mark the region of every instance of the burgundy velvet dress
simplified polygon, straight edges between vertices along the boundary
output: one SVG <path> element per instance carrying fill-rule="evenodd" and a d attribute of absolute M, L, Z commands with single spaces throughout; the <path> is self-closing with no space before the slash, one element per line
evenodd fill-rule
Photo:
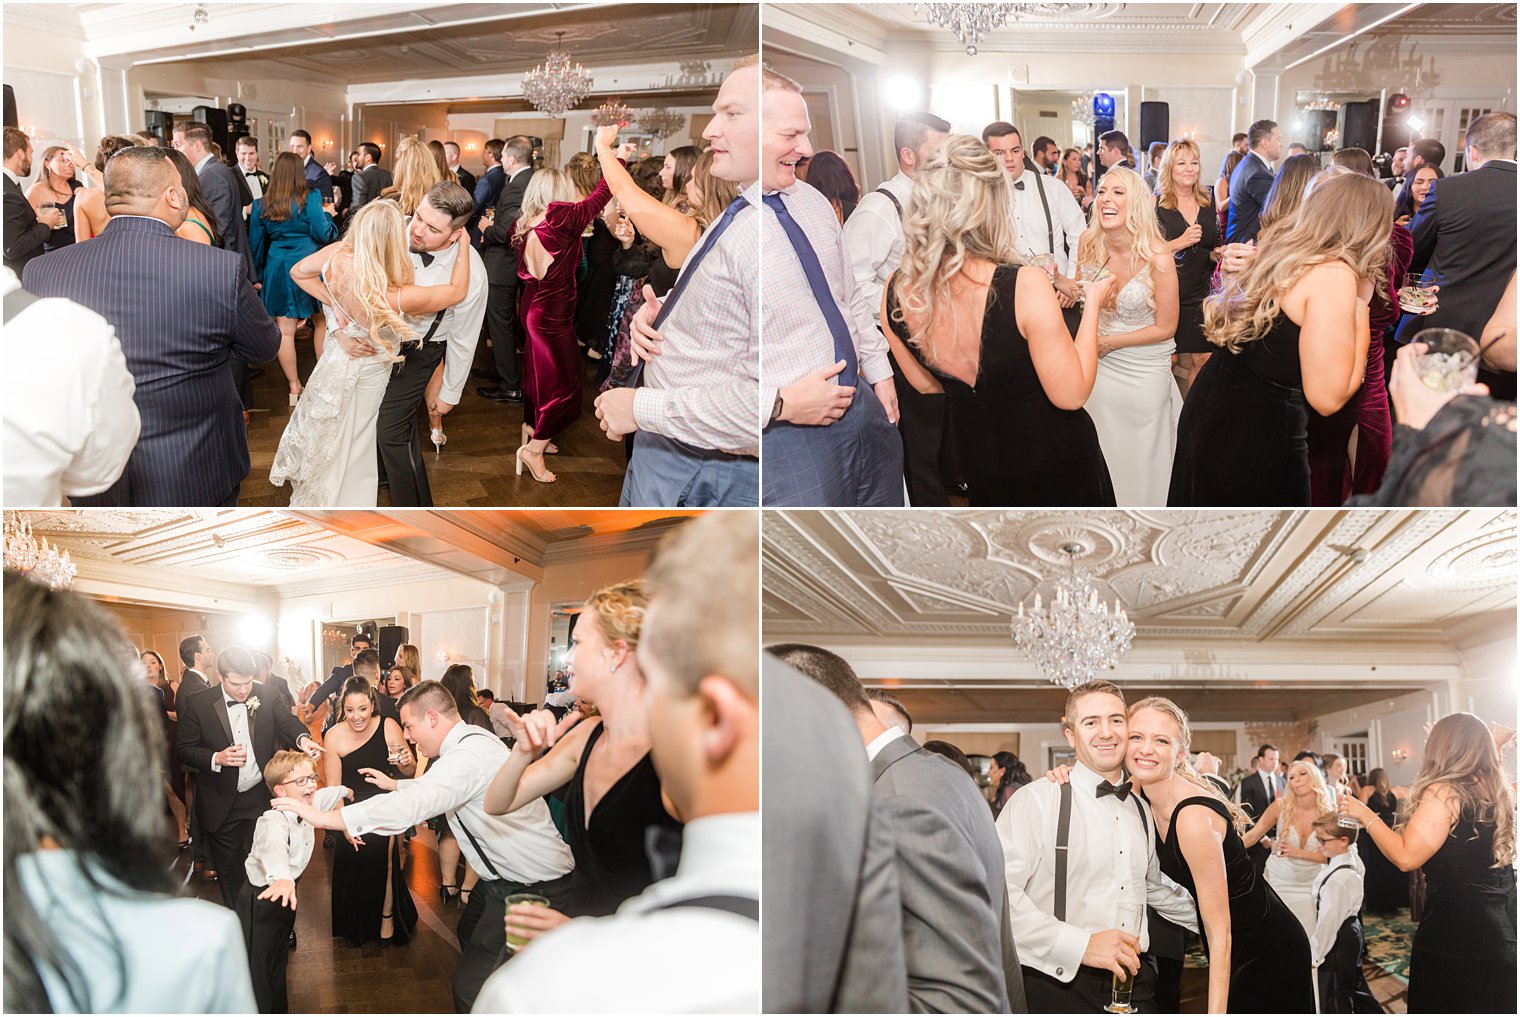
<path fill-rule="evenodd" d="M 611 193 L 604 178 L 587 198 L 578 202 L 557 202 L 549 204 L 544 221 L 531 229 L 553 261 L 542 280 L 532 278 L 521 250 L 527 236 L 513 242 L 519 249 L 518 270 L 521 298 L 520 309 L 525 331 L 523 385 L 524 393 L 524 420 L 532 426 L 535 439 L 551 439 L 563 433 L 581 415 L 583 372 L 574 325 L 577 301 L 576 274 L 581 262 L 583 232 L 610 200 Z"/>
<path fill-rule="evenodd" d="M 1369 306 L 1370 338 L 1363 386 L 1340 411 L 1325 418 L 1311 412 L 1308 432 L 1313 506 L 1338 508 L 1353 494 L 1368 494 L 1378 490 L 1390 459 L 1393 431 L 1384 370 L 1384 331 L 1401 319 L 1397 291 L 1403 285 L 1413 253 L 1412 236 L 1405 226 L 1392 226 L 1389 257 L 1386 267 L 1388 291 L 1374 294 Z M 1350 461 L 1348 445 L 1353 428 L 1358 433 L 1355 464 Z"/>

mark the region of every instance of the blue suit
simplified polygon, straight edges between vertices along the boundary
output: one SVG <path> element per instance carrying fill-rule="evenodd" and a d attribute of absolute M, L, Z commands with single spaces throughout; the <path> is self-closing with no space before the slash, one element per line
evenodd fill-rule
<path fill-rule="evenodd" d="M 497 165 L 492 167 L 476 181 L 473 193 L 474 208 L 468 227 L 472 242 L 479 246 L 481 239 L 476 227 L 487 208 L 494 209 L 497 205 L 501 194 L 507 181 L 505 173 L 501 166 Z"/>
<path fill-rule="evenodd" d="M 1244 243 L 1257 237 L 1260 228 L 1259 217 L 1274 180 L 1274 173 L 1261 157 L 1251 151 L 1237 166 L 1229 182 L 1229 214 L 1226 241 L 1230 243 Z"/>
<path fill-rule="evenodd" d="M 73 500 L 76 505 L 129 506 L 213 506 L 235 504 L 240 484 L 250 470 L 247 437 L 230 361 L 268 362 L 276 355 L 281 335 L 247 279 L 243 255 L 181 240 L 160 220 L 138 216 L 116 216 L 95 239 L 42 256 L 27 266 L 23 284 L 36 296 L 68 298 L 102 315 L 113 325 L 136 385 L 135 400 L 141 416 L 141 435 L 120 480 L 101 495 Z"/>
<path fill-rule="evenodd" d="M 309 190 L 318 191 L 321 195 L 321 203 L 330 203 L 333 198 L 333 187 L 331 178 L 327 171 L 314 157 L 310 157 L 304 165 L 304 173 Z"/>

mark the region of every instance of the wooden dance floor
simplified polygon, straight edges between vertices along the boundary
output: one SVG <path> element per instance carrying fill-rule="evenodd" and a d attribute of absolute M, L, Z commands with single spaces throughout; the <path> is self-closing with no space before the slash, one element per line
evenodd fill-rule
<path fill-rule="evenodd" d="M 448 441 L 439 455 L 428 440 L 427 416 L 419 414 L 431 492 L 436 506 L 617 506 L 626 464 L 624 445 L 605 439 L 594 414 L 596 363 L 587 362 L 583 395 L 583 413 L 568 433 L 557 438 L 560 454 L 547 456 L 548 466 L 559 478 L 552 484 L 540 484 L 529 477 L 525 467 L 522 477 L 515 476 L 514 456 L 521 439 L 522 405 L 498 404 L 476 395 L 475 386 L 490 383 L 472 375 L 459 405 L 443 419 Z M 252 381 L 254 406 L 248 431 L 252 470 L 242 485 L 241 506 L 277 507 L 289 504 L 290 488 L 270 485 L 269 473 L 280 438 L 290 414 L 287 385 L 276 361 L 263 366 L 263 375 Z M 298 372 L 304 380 L 316 364 L 308 328 L 297 332 Z M 477 351 L 477 365 L 489 362 L 490 352 L 483 339 Z M 379 505 L 389 506 L 388 490 L 380 488 Z"/>

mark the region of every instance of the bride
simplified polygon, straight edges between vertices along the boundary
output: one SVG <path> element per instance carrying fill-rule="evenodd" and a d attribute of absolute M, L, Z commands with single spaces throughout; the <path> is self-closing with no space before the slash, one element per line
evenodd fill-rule
<path fill-rule="evenodd" d="M 469 257 L 457 256 L 448 285 L 415 286 L 403 216 L 393 201 L 377 199 L 355 213 L 345 238 L 303 259 L 290 270 L 294 283 L 324 303 L 324 311 L 341 326 L 333 332 L 296 405 L 279 444 L 269 476 L 276 487 L 291 480 L 291 506 L 372 506 L 377 503 L 378 481 L 375 420 L 402 343 L 420 338 L 415 316 L 441 311 L 460 302 L 468 292 Z M 467 231 L 460 229 L 453 241 L 461 247 L 468 244 Z"/>
<path fill-rule="evenodd" d="M 1094 278 L 1101 271 L 1111 274 L 1115 281 L 1098 323 L 1098 372 L 1085 408 L 1095 425 L 1118 505 L 1142 507 L 1166 504 L 1181 401 L 1172 378 L 1170 364 L 1179 310 L 1179 291 L 1174 258 L 1160 232 L 1153 199 L 1139 174 L 1117 165 L 1103 174 L 1093 205 L 1093 222 L 1079 240 L 1078 259 L 1083 279 Z"/>

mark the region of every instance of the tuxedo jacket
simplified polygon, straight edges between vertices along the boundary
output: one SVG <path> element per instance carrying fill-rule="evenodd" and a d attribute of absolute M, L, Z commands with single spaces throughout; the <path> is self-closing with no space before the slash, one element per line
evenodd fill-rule
<path fill-rule="evenodd" d="M 462 187 L 473 195 L 478 181 L 477 178 L 461 165 L 457 170 L 458 181 Z"/>
<path fill-rule="evenodd" d="M 26 265 L 42 252 L 52 230 L 40 222 L 23 189 L 8 176 L 4 176 L 3 207 L 3 263 L 20 278 Z"/>
<path fill-rule="evenodd" d="M 1258 820 L 1275 798 L 1269 795 L 1264 785 L 1259 771 L 1254 770 L 1242 779 L 1240 787 L 1240 802 L 1242 807 L 1253 820 Z M 1285 787 L 1284 777 L 1276 776 L 1275 780 L 1279 788 Z"/>
<path fill-rule="evenodd" d="M 233 743 L 232 727 L 223 690 L 219 686 L 193 693 L 188 699 L 177 700 L 179 729 L 176 749 L 181 765 L 197 773 L 197 799 L 202 821 L 212 830 L 219 828 L 228 815 L 237 796 L 238 769 L 227 766 L 213 772 L 213 756 Z M 261 771 L 276 751 L 295 748 L 301 736 L 309 734 L 305 726 L 282 706 L 275 690 L 262 683 L 254 683 L 249 698 L 259 697 L 260 707 L 250 712 L 249 729 L 254 758 Z"/>
<path fill-rule="evenodd" d="M 208 677 L 191 668 L 186 668 L 183 673 L 177 696 L 177 704 L 179 698 L 187 697 L 195 692 L 214 687 Z"/>
<path fill-rule="evenodd" d="M 517 253 L 511 242 L 527 186 L 535 171 L 529 167 L 504 183 L 495 205 L 495 223 L 483 232 L 480 238 L 482 259 L 486 267 L 489 278 L 494 285 L 515 285 L 517 266 Z"/>
<path fill-rule="evenodd" d="M 250 283 L 258 281 L 251 256 L 247 225 L 242 215 L 242 208 L 252 200 L 251 194 L 237 172 L 213 157 L 198 172 L 198 180 L 217 218 L 217 229 L 226 250 L 236 252 L 242 257 Z"/>
<path fill-rule="evenodd" d="M 1435 180 L 1409 227 L 1415 245 L 1408 276 L 1441 287 L 1437 310 L 1429 316 L 1405 315 L 1396 338 L 1403 344 L 1423 329 L 1437 327 L 1456 329 L 1478 339 L 1493 313 L 1516 266 L 1516 166 L 1515 162 L 1488 162 L 1476 170 Z"/>
<path fill-rule="evenodd" d="M 229 500 L 250 470 L 247 436 L 231 364 L 233 358 L 256 363 L 274 359 L 281 337 L 247 278 L 242 255 L 181 240 L 160 220 L 139 216 L 115 216 L 91 242 L 69 245 L 29 264 L 23 283 L 36 296 L 68 298 L 103 316 L 114 328 L 135 383 L 134 399 L 141 417 L 141 434 L 121 478 L 102 494 L 73 500 L 75 505 L 128 506 L 217 506 Z"/>

